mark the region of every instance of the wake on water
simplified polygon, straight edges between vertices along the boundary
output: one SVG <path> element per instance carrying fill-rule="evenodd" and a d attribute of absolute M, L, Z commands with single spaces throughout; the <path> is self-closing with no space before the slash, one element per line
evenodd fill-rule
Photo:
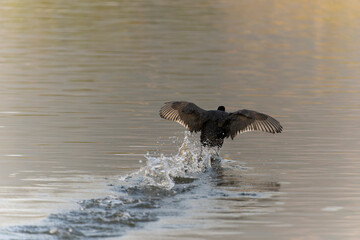
<path fill-rule="evenodd" d="M 130 229 L 143 227 L 147 223 L 155 221 L 164 216 L 174 216 L 181 215 L 188 206 L 187 200 L 202 199 L 199 206 L 203 205 L 203 200 L 209 198 L 222 198 L 226 197 L 233 198 L 261 198 L 267 196 L 261 193 L 252 193 L 229 191 L 212 186 L 211 182 L 216 182 L 217 170 L 221 171 L 220 161 L 223 160 L 214 149 L 201 148 L 200 143 L 193 140 L 190 132 L 185 132 L 185 136 L 177 153 L 169 156 L 146 153 L 147 164 L 137 171 L 129 174 L 112 183 L 111 195 L 102 198 L 79 201 L 79 209 L 66 212 L 50 214 L 40 225 L 15 226 L 0 230 L 0 239 L 94 239 L 124 235 Z M 221 176 L 221 186 L 225 185 L 224 180 Z M 233 175 L 228 183 L 233 184 Z M 237 169 L 235 175 L 240 174 Z"/>

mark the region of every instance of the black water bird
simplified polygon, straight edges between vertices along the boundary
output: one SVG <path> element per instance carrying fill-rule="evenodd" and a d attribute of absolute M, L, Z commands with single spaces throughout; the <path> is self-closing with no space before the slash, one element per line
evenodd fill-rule
<path fill-rule="evenodd" d="M 265 114 L 250 110 L 245 109 L 234 112 L 225 112 L 225 106 L 219 106 L 217 110 L 211 110 L 207 111 L 190 102 L 180 101 L 173 101 L 171 102 L 166 102 L 164 106 L 160 109 L 160 117 L 170 120 L 178 122 L 191 132 L 196 132 L 200 131 L 201 133 L 200 139 L 203 146 L 214 147 L 221 148 L 225 138 L 231 137 L 232 140 L 237 134 L 252 131 L 262 131 L 270 133 L 280 133 L 283 128 L 277 120 Z"/>

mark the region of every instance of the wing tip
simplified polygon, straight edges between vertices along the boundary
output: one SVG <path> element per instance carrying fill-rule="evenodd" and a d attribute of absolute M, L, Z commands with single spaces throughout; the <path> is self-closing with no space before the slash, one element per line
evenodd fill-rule
<path fill-rule="evenodd" d="M 186 117 L 182 116 L 184 110 L 183 108 L 187 106 L 187 105 L 192 103 L 190 103 L 185 101 L 168 101 L 170 102 L 165 102 L 164 104 L 159 111 L 159 116 L 164 119 L 176 122 L 185 127 L 188 131 L 193 132 L 197 132 L 201 130 L 197 127 L 193 125 L 191 119 L 186 119 Z"/>

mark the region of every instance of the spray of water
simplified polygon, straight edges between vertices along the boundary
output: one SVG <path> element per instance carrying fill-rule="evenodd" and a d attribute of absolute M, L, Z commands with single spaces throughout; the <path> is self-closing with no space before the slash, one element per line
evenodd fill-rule
<path fill-rule="evenodd" d="M 191 132 L 185 131 L 184 139 L 176 154 L 168 156 L 162 154 L 159 156 L 155 156 L 149 153 L 145 155 L 147 161 L 146 165 L 137 171 L 124 178 L 121 180 L 138 179 L 140 185 L 147 186 L 153 186 L 167 189 L 168 190 L 172 189 L 175 185 L 176 179 L 185 179 L 196 178 L 199 173 L 206 172 L 212 168 L 212 163 L 216 160 L 220 161 L 221 160 L 216 149 L 203 148 L 198 141 L 194 141 L 191 137 Z"/>

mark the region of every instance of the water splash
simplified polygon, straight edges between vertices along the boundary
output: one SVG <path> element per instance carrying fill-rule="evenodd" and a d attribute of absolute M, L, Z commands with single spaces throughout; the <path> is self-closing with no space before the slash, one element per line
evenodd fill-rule
<path fill-rule="evenodd" d="M 129 179 L 137 179 L 138 184 L 145 186 L 153 186 L 163 188 L 169 190 L 173 188 L 178 181 L 190 181 L 190 179 L 196 178 L 199 173 L 206 172 L 214 166 L 213 163 L 222 161 L 216 149 L 202 147 L 198 141 L 194 141 L 190 132 L 186 130 L 182 144 L 179 148 L 177 154 L 168 156 L 161 154 L 158 156 L 148 153 L 144 156 L 147 160 L 147 164 L 139 170 L 120 179 L 121 180 L 129 181 Z"/>

